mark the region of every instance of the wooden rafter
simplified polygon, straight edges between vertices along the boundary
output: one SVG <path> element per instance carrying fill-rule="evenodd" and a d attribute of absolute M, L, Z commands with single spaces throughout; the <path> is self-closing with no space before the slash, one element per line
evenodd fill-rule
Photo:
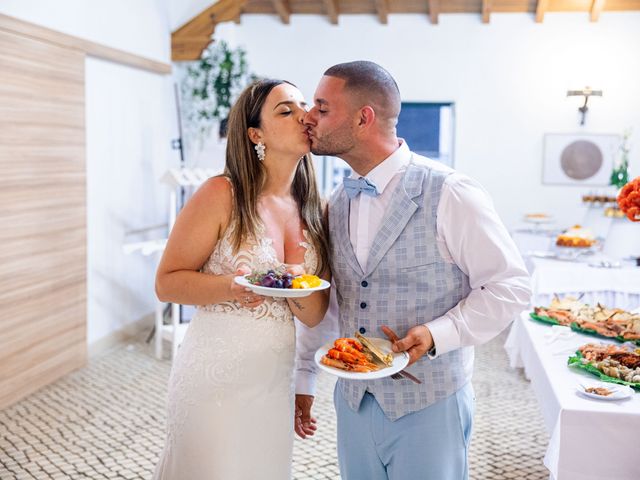
<path fill-rule="evenodd" d="M 544 16 L 548 8 L 549 0 L 538 0 L 536 8 L 536 15 L 535 19 L 536 23 L 542 23 L 544 19 Z"/>
<path fill-rule="evenodd" d="M 290 23 L 292 14 L 327 15 L 331 24 L 337 25 L 340 14 L 376 14 L 381 24 L 387 24 L 390 13 L 408 13 L 424 15 L 426 11 L 432 24 L 438 24 L 440 13 L 481 13 L 482 22 L 489 24 L 492 13 L 499 12 L 530 12 L 533 4 L 535 8 L 535 22 L 542 23 L 547 11 L 560 12 L 589 12 L 589 17 L 592 22 L 598 21 L 603 11 L 640 11 L 640 0 L 469 0 L 369 0 L 284 0 L 209 0 L 213 4 L 191 19 L 172 34 L 172 60 L 177 61 L 198 59 L 211 40 L 215 28 L 219 23 L 232 21 L 239 24 L 241 16 L 255 14 L 277 14 L 284 24 Z"/>
<path fill-rule="evenodd" d="M 376 9 L 379 19 L 382 24 L 387 24 L 388 22 L 388 15 L 389 11 L 388 0 L 376 0 Z"/>
<path fill-rule="evenodd" d="M 239 8 L 235 17 L 233 20 L 233 21 L 236 25 L 240 25 L 241 23 L 241 16 L 243 12 L 243 8 Z"/>
<path fill-rule="evenodd" d="M 187 60 L 195 60 L 199 58 L 203 50 L 208 46 L 211 41 L 211 37 L 217 24 L 228 21 L 233 21 L 237 18 L 247 0 L 220 0 L 203 11 L 181 27 L 172 34 L 172 60 L 176 61 Z"/>
<path fill-rule="evenodd" d="M 439 0 L 428 0 L 429 15 L 431 23 L 434 24 L 438 24 L 439 6 Z"/>
<path fill-rule="evenodd" d="M 486 24 L 490 23 L 490 16 L 492 8 L 492 0 L 482 0 L 482 22 Z"/>
<path fill-rule="evenodd" d="M 324 5 L 331 24 L 338 24 L 338 19 L 339 11 L 338 4 L 337 0 L 323 0 Z"/>
<path fill-rule="evenodd" d="M 285 24 L 290 24 L 290 17 L 291 11 L 290 6 L 288 0 L 272 0 L 273 5 L 281 20 Z"/>
<path fill-rule="evenodd" d="M 593 0 L 593 1 L 590 12 L 590 21 L 593 22 L 597 22 L 603 9 L 606 2 L 606 0 Z"/>

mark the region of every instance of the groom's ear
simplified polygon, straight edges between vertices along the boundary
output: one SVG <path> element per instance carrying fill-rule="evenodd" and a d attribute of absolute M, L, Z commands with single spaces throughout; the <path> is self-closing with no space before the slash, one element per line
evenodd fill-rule
<path fill-rule="evenodd" d="M 260 130 L 256 128 L 252 127 L 248 129 L 247 133 L 249 138 L 252 143 L 256 144 L 262 140 L 262 134 Z"/>
<path fill-rule="evenodd" d="M 359 112 L 359 118 L 358 127 L 366 127 L 370 126 L 374 123 L 376 115 L 374 109 L 368 105 L 361 108 Z"/>

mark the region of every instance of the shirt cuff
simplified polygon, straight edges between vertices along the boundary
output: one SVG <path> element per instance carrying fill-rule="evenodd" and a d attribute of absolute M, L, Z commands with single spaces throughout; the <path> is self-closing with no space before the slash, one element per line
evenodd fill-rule
<path fill-rule="evenodd" d="M 296 385 L 295 392 L 296 394 L 307 395 L 315 396 L 316 388 L 316 374 L 308 371 L 298 370 L 296 373 Z"/>
<path fill-rule="evenodd" d="M 432 359 L 436 358 L 441 355 L 447 353 L 460 347 L 460 339 L 455 324 L 452 319 L 446 316 L 442 316 L 430 322 L 424 324 L 430 331 L 433 339 L 435 352 L 431 350 L 427 353 L 428 357 Z"/>

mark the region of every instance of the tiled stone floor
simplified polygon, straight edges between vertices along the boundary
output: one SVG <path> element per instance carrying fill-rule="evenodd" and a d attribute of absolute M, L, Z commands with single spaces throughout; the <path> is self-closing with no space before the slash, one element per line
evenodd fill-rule
<path fill-rule="evenodd" d="M 69 375 L 0 413 L 0 479 L 150 479 L 164 440 L 164 396 L 171 363 L 154 359 L 148 346 L 141 342 L 115 348 L 90 362 L 88 367 Z M 528 383 L 521 374 L 509 369 L 503 347 L 504 335 L 477 350 L 474 384 L 477 398 L 476 414 L 470 456 L 470 479 L 477 480 L 519 479 L 534 480 L 547 480 L 548 474 L 542 463 L 547 438 L 536 401 Z M 335 416 L 332 405 L 333 378 L 323 375 L 320 379 L 315 412 L 320 429 L 314 438 L 304 441 L 296 440 L 294 451 L 293 479 L 339 479 L 335 447 Z"/>

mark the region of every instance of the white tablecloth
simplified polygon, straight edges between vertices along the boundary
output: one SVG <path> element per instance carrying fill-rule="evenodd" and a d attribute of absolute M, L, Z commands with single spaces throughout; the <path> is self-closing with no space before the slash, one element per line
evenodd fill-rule
<path fill-rule="evenodd" d="M 562 296 L 570 294 L 576 296 L 583 293 L 582 301 L 589 304 L 594 305 L 598 302 L 606 306 L 632 310 L 640 307 L 640 267 L 632 266 L 628 264 L 620 268 L 597 268 L 589 266 L 588 262 L 598 261 L 597 257 L 583 262 L 572 262 L 549 259 L 533 258 L 529 259 L 532 270 L 531 278 L 533 294 L 532 303 L 536 306 L 542 306 L 549 305 L 554 293 Z"/>
<path fill-rule="evenodd" d="M 551 327 L 530 320 L 527 312 L 514 322 L 505 345 L 512 366 L 524 367 L 540 405 L 550 439 L 544 462 L 554 480 L 640 480 L 640 392 L 634 394 L 631 399 L 616 401 L 593 400 L 577 393 L 576 386 L 580 380 L 593 380 L 598 378 L 581 370 L 567 367 L 567 358 L 582 344 L 599 341 L 599 338 L 578 334 L 550 343 L 544 332 L 550 332 Z"/>

